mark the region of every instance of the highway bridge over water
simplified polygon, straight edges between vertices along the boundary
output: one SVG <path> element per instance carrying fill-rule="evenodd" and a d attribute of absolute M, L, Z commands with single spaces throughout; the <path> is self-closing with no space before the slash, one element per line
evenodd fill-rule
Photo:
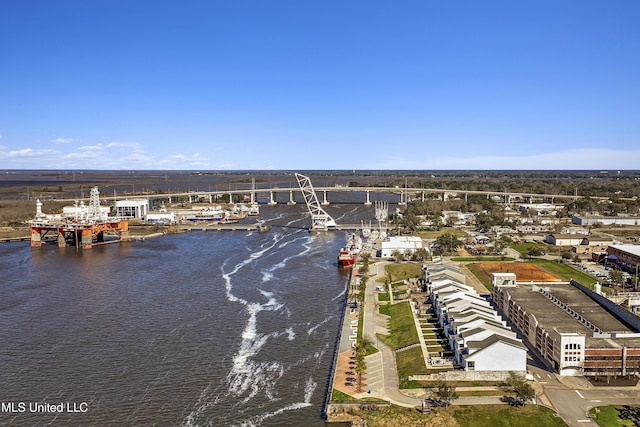
<path fill-rule="evenodd" d="M 406 203 L 412 200 L 425 200 L 436 195 L 442 200 L 446 200 L 450 197 L 461 197 L 466 200 L 469 195 L 481 195 L 488 198 L 497 197 L 507 204 L 516 201 L 529 203 L 535 200 L 553 203 L 556 199 L 563 200 L 576 200 L 582 197 L 577 195 L 557 194 L 544 194 L 523 192 L 484 190 L 464 190 L 435 188 L 361 187 L 335 186 L 331 187 L 314 187 L 315 191 L 323 205 L 331 204 L 331 193 L 353 193 L 352 203 L 361 200 L 363 204 L 370 206 L 372 194 L 381 194 L 396 195 L 400 204 Z M 254 188 L 207 191 L 195 191 L 164 193 L 143 193 L 111 196 L 102 194 L 100 198 L 107 201 L 145 198 L 160 200 L 165 200 L 170 203 L 175 203 L 181 201 L 192 203 L 204 200 L 213 203 L 220 197 L 227 195 L 243 195 L 253 202 L 262 199 L 268 200 L 267 204 L 273 205 L 283 203 L 292 204 L 305 202 L 296 197 L 296 193 L 302 193 L 299 188 L 290 188 L 272 187 L 270 188 Z M 606 200 L 608 197 L 597 197 L 597 199 Z M 287 200 L 282 200 L 284 194 Z M 68 200 L 62 201 L 72 201 L 78 199 Z"/>

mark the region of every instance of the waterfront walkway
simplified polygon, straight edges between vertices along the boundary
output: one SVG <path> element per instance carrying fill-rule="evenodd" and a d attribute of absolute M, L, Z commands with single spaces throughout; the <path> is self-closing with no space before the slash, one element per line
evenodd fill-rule
<path fill-rule="evenodd" d="M 378 339 L 378 334 L 388 334 L 387 323 L 387 316 L 379 314 L 376 287 L 381 285 L 375 280 L 385 276 L 384 266 L 387 262 L 378 262 L 370 266 L 370 277 L 367 282 L 363 311 L 363 338 L 374 345 L 380 351 L 366 357 L 367 370 L 362 379 L 361 391 L 358 390 L 357 376 L 355 372 L 355 356 L 353 350 L 353 346 L 357 332 L 358 310 L 347 307 L 340 340 L 333 387 L 334 388 L 357 398 L 378 398 L 396 405 L 406 407 L 421 407 L 423 400 L 431 396 L 430 391 L 423 389 L 400 389 L 396 365 L 395 351 Z M 455 405 L 491 404 L 505 404 L 499 396 L 462 396 L 451 403 Z M 456 390 L 460 393 L 467 391 L 491 391 L 473 387 L 465 388 L 460 386 Z M 355 268 L 351 280 L 355 287 L 361 278 Z M 539 404 L 551 403 L 542 401 L 547 399 L 545 395 L 539 395 Z M 424 339 L 419 342 L 423 350 L 423 354 L 427 354 Z M 496 386 L 487 389 L 497 390 Z"/>
<path fill-rule="evenodd" d="M 425 389 L 399 389 L 395 356 L 395 352 L 379 340 L 377 334 L 388 334 L 386 316 L 378 313 L 378 304 L 376 298 L 376 286 L 380 286 L 376 279 L 383 276 L 385 262 L 379 262 L 371 265 L 369 273 L 373 276 L 368 279 L 363 310 L 363 337 L 377 347 L 380 351 L 366 357 L 367 372 L 363 375 L 361 391 L 357 389 L 357 375 L 355 375 L 355 359 L 352 346 L 356 335 L 358 311 L 347 307 L 339 347 L 339 355 L 333 387 L 359 399 L 366 405 L 366 398 L 377 398 L 395 405 L 414 408 L 420 408 L 424 399 L 431 397 L 430 391 Z M 571 427 L 581 427 L 594 424 L 587 413 L 590 408 L 597 406 L 632 404 L 640 399 L 640 383 L 635 387 L 594 387 L 581 377 L 560 377 L 549 371 L 533 360 L 529 360 L 528 370 L 536 379 L 531 383 L 536 393 L 535 404 L 551 408 Z M 498 387 L 484 387 L 456 387 L 456 391 L 463 396 L 451 402 L 454 405 L 505 405 Z M 354 268 L 352 283 L 357 283 L 361 279 Z M 472 393 L 485 394 L 484 396 L 465 396 Z"/>

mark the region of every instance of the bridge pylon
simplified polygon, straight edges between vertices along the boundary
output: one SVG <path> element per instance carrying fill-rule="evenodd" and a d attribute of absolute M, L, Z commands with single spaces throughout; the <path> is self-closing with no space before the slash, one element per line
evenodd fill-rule
<path fill-rule="evenodd" d="M 336 227 L 337 225 L 335 221 L 321 206 L 309 177 L 298 173 L 295 173 L 299 186 L 312 219 L 312 224 L 310 230 L 317 231 L 327 231 L 331 227 Z"/>

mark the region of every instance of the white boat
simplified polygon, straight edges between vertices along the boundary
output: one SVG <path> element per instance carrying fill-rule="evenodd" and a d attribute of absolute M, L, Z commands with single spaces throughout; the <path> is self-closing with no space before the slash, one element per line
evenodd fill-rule
<path fill-rule="evenodd" d="M 209 206 L 193 214 L 187 215 L 186 220 L 193 221 L 223 221 L 226 217 L 226 213 L 221 206 Z"/>
<path fill-rule="evenodd" d="M 254 203 L 250 205 L 248 213 L 249 216 L 258 216 L 260 213 L 260 209 L 258 203 Z"/>

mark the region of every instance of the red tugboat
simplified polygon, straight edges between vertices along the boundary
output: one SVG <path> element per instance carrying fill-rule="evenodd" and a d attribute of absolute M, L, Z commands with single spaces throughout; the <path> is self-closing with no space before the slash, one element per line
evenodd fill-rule
<path fill-rule="evenodd" d="M 349 251 L 342 247 L 338 255 L 337 260 L 338 267 L 344 268 L 353 266 L 355 264 L 356 256 Z"/>
<path fill-rule="evenodd" d="M 361 249 L 362 245 L 361 239 L 354 233 L 347 236 L 347 240 L 345 246 L 341 248 L 339 253 L 337 257 L 337 261 L 338 267 L 344 268 L 353 266 L 359 253 Z"/>

